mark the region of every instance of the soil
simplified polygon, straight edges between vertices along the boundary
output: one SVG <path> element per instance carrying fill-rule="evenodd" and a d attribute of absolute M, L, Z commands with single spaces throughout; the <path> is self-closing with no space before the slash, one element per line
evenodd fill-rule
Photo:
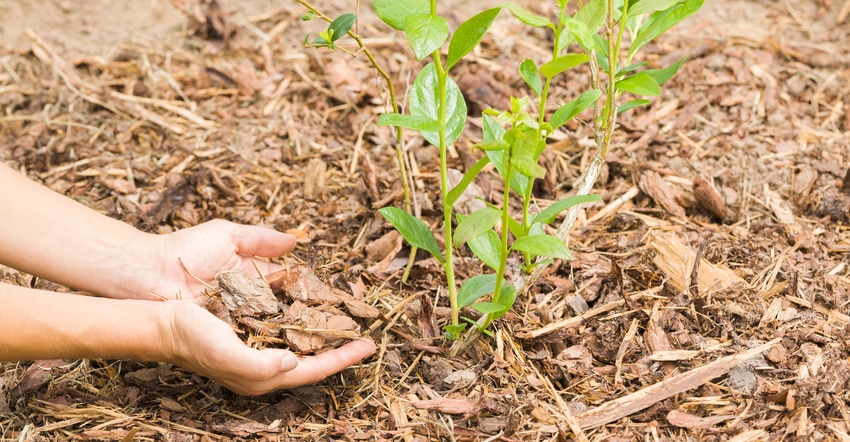
<path fill-rule="evenodd" d="M 447 319 L 442 277 L 435 262 L 420 253 L 408 284 L 399 280 L 409 250 L 375 210 L 402 203 L 390 132 L 374 126 L 386 94 L 364 58 L 299 46 L 307 32 L 318 33 L 319 21 L 301 22 L 302 8 L 294 2 L 95 1 L 6 1 L 0 4 L 0 104 L 0 160 L 61 193 L 144 230 L 163 234 L 217 217 L 296 233 L 300 244 L 288 263 L 306 267 L 340 296 L 362 295 L 357 308 L 378 316 L 359 320 L 359 330 L 379 343 L 377 355 L 319 384 L 257 397 L 242 397 L 176 366 L 113 360 L 43 361 L 0 364 L 0 440 L 511 440 L 849 440 L 850 296 L 850 0 L 708 2 L 699 13 L 645 50 L 651 66 L 666 66 L 690 53 L 689 59 L 649 107 L 624 113 L 597 191 L 605 201 L 587 208 L 569 242 L 577 260 L 553 264 L 494 328 L 494 336 L 480 339 L 462 356 L 448 358 L 440 329 Z M 481 134 L 474 124 L 482 106 L 499 105 L 525 89 L 515 67 L 524 57 L 543 58 L 549 37 L 503 15 L 468 63 L 457 69 L 470 100 L 472 123 L 457 145 L 449 165 L 462 172 L 475 158 L 469 148 Z M 548 173 L 534 190 L 540 207 L 568 195 L 593 152 L 590 127 L 575 121 L 559 134 L 541 160 Z M 402 91 L 420 66 L 398 37 L 377 22 L 364 3 L 359 30 Z M 414 167 L 418 208 L 428 225 L 439 226 L 436 151 L 411 136 L 408 150 Z M 553 103 L 565 102 L 587 86 L 587 74 L 579 70 L 553 86 Z M 1 266 L 0 279 L 7 282 L 66 290 Z M 486 174 L 476 181 L 483 199 L 499 201 L 498 180 Z M 492 3 L 466 2 L 452 11 L 451 26 Z M 476 276 L 483 266 L 463 251 L 459 278 Z M 330 16 L 351 9 L 334 1 L 316 2 Z M 551 13 L 545 2 L 527 2 L 539 13 Z M 40 39 L 21 37 L 27 27 Z"/>

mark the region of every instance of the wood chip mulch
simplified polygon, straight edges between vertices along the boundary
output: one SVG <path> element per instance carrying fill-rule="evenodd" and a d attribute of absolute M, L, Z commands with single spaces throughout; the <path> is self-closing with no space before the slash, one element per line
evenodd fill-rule
<path fill-rule="evenodd" d="M 107 360 L 0 363 L 0 440 L 63 440 L 405 440 L 511 441 L 568 440 L 850 440 L 850 91 L 849 4 L 845 0 L 706 2 L 705 10 L 646 51 L 650 66 L 666 66 L 688 53 L 692 55 L 649 108 L 625 114 L 597 191 L 605 202 L 587 208 L 570 242 L 577 260 L 555 264 L 493 329 L 460 358 L 443 356 L 448 344 L 439 334 L 448 314 L 438 265 L 420 254 L 409 283 L 399 282 L 409 251 L 375 209 L 402 202 L 390 131 L 374 125 L 386 97 L 365 59 L 296 46 L 322 24 L 302 21 L 295 5 L 234 21 L 228 11 L 208 12 L 207 24 L 194 21 L 184 37 L 160 47 L 125 46 L 115 59 L 64 59 L 36 34 L 31 34 L 32 50 L 0 52 L 0 160 L 56 191 L 148 232 L 166 233 L 218 217 L 295 233 L 300 244 L 287 263 L 307 267 L 336 293 L 363 295 L 359 307 L 376 316 L 361 321 L 360 332 L 379 343 L 377 355 L 319 384 L 257 397 L 240 397 L 192 373 L 170 365 Z M 515 66 L 524 57 L 542 57 L 545 34 L 528 33 L 504 16 L 463 71 L 462 83 L 478 105 L 500 105 L 509 93 L 524 94 Z M 555 139 L 542 160 L 549 173 L 535 191 L 540 207 L 567 195 L 590 156 L 591 130 L 577 121 Z M 419 209 L 427 223 L 439 226 L 436 151 L 411 136 L 409 148 Z M 395 40 L 365 15 L 361 32 L 402 90 L 421 65 Z M 457 145 L 450 167 L 463 171 L 472 163 L 478 113 Z M 586 84 L 588 74 L 578 71 L 553 89 L 553 103 L 565 102 Z M 485 175 L 475 183 L 482 199 L 498 200 L 499 181 Z M 465 252 L 458 271 L 461 278 L 477 275 L 482 266 Z M 1 280 L 28 285 L 32 277 L 0 266 Z"/>

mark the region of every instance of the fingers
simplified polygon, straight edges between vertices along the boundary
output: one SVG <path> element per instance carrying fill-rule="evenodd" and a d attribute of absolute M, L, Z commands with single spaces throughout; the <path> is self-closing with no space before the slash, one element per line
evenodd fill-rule
<path fill-rule="evenodd" d="M 293 388 L 318 382 L 359 362 L 375 352 L 376 347 L 373 341 L 362 339 L 350 342 L 339 348 L 314 356 L 310 356 L 299 359 L 289 351 L 277 349 L 252 350 L 255 354 L 251 355 L 243 354 L 233 356 L 241 358 L 239 367 L 225 377 L 217 379 L 234 392 L 245 395 L 261 395 L 273 390 Z"/>
<path fill-rule="evenodd" d="M 350 342 L 336 349 L 314 356 L 302 358 L 296 368 L 282 375 L 281 384 L 276 388 L 292 388 L 317 382 L 361 361 L 375 352 L 377 346 L 371 340 L 359 339 Z"/>
<path fill-rule="evenodd" d="M 263 227 L 237 224 L 228 222 L 220 222 L 219 225 L 222 229 L 226 230 L 236 244 L 238 253 L 246 255 L 252 255 L 271 258 L 280 256 L 289 253 L 294 249 L 296 241 L 294 236 Z"/>

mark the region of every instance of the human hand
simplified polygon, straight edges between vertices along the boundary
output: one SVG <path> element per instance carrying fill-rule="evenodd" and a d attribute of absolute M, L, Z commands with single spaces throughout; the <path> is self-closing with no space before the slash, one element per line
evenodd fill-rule
<path fill-rule="evenodd" d="M 239 269 L 252 274 L 256 273 L 255 264 L 261 273 L 266 274 L 281 270 L 281 266 L 261 260 L 251 259 L 255 256 L 265 258 L 278 257 L 292 251 L 296 244 L 293 236 L 270 229 L 256 226 L 242 225 L 222 220 L 214 220 L 190 228 L 163 235 L 151 235 L 146 238 L 149 256 L 142 256 L 148 272 L 143 272 L 142 281 L 137 287 L 137 291 L 128 296 L 139 299 L 151 299 L 151 293 L 170 299 L 199 299 L 206 287 L 191 276 L 207 282 L 213 281 L 217 272 L 225 270 Z"/>
<path fill-rule="evenodd" d="M 229 326 L 201 307 L 192 303 L 180 302 L 166 302 L 167 311 L 166 320 L 160 326 L 163 330 L 158 348 L 164 352 L 155 359 L 170 362 L 212 379 L 236 393 L 244 395 L 260 395 L 274 390 L 292 388 L 317 382 L 354 364 L 374 353 L 376 346 L 372 341 L 364 339 L 352 341 L 336 349 L 313 356 L 299 357 L 287 350 L 270 348 L 260 350 L 249 348 L 240 340 Z"/>

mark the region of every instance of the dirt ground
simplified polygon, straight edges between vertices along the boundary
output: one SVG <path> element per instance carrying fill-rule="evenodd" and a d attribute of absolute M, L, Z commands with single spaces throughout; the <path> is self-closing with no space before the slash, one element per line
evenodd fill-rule
<path fill-rule="evenodd" d="M 666 66 L 690 52 L 691 57 L 650 107 L 624 114 L 597 191 L 605 202 L 588 207 L 570 241 L 577 260 L 555 264 L 495 327 L 495 337 L 481 339 L 463 357 L 445 357 L 446 342 L 433 331 L 446 320 L 445 299 L 430 305 L 443 282 L 434 262 L 420 255 L 409 283 L 399 282 L 407 254 L 375 209 L 402 204 L 390 133 L 374 126 L 385 94 L 365 59 L 300 47 L 306 33 L 320 30 L 320 22 L 301 22 L 302 7 L 290 1 L 221 2 L 220 9 L 190 0 L 110 1 L 6 0 L 0 6 L 0 160 L 63 194 L 146 231 L 164 233 L 217 218 L 273 227 L 299 236 L 295 257 L 336 288 L 349 292 L 354 285 L 383 316 L 360 324 L 380 346 L 376 356 L 319 384 L 257 397 L 241 397 L 173 365 L 107 360 L 0 363 L 0 440 L 405 440 L 521 441 L 560 440 L 850 440 L 850 174 L 850 0 L 745 0 L 714 2 L 645 51 L 652 66 Z M 543 57 L 548 37 L 503 15 L 469 62 L 458 70 L 468 77 L 460 82 L 477 104 L 502 105 L 510 93 L 525 93 L 516 66 L 524 57 Z M 593 151 L 590 128 L 576 122 L 558 136 L 542 160 L 549 173 L 534 192 L 540 206 L 567 196 Z M 360 32 L 402 90 L 420 66 L 395 35 L 377 23 L 364 1 Z M 435 148 L 412 141 L 409 148 L 421 214 L 430 225 L 439 225 Z M 469 148 L 480 136 L 473 108 L 470 128 L 460 140 L 450 166 L 463 171 L 474 159 Z M 586 85 L 587 74 L 579 71 L 554 86 L 552 102 L 565 102 Z M 67 290 L 0 266 L 0 278 L 6 282 Z M 467 2 L 452 10 L 451 25 L 460 22 L 490 2 Z M 499 200 L 496 177 L 482 176 L 477 182 L 485 199 Z M 466 253 L 459 270 L 461 279 L 478 274 L 480 264 Z M 315 2 L 331 16 L 354 8 L 355 3 Z M 24 28 L 40 39 L 38 56 Z M 577 437 L 567 424 L 571 418 L 584 429 Z M 539 13 L 550 12 L 545 2 L 532 2 Z"/>

